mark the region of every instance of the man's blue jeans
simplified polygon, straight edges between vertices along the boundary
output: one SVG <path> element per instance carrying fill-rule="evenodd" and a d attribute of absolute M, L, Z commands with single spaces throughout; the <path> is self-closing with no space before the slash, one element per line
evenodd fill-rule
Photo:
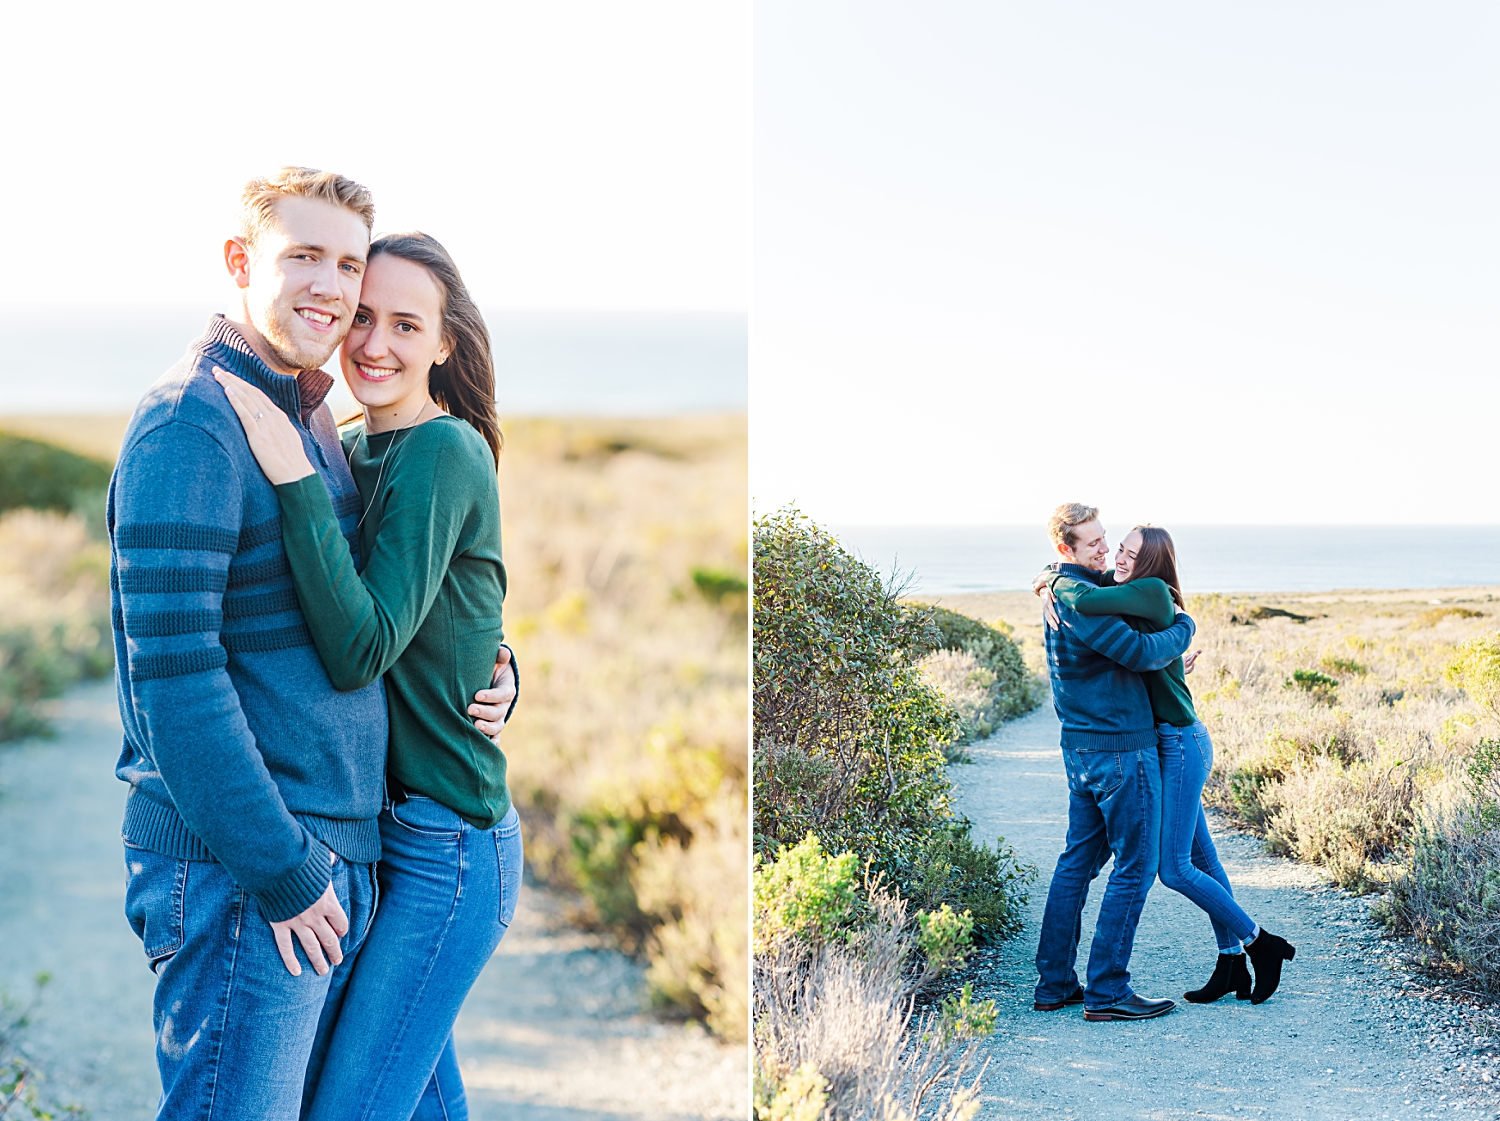
<path fill-rule="evenodd" d="M 297 1121 L 302 1106 L 305 1073 L 331 1027 L 377 902 L 375 867 L 335 860 L 332 885 L 351 925 L 341 944 L 345 962 L 319 977 L 297 945 L 303 971 L 297 978 L 288 972 L 254 898 L 238 888 L 222 865 L 212 862 L 180 860 L 126 845 L 126 914 L 157 977 L 154 1008 L 157 1060 L 163 1088 L 157 1118 L 202 1121 Z"/>
<path fill-rule="evenodd" d="M 1077 988 L 1076 959 L 1081 933 L 1081 918 L 1090 884 L 1112 855 L 1115 862 L 1105 889 L 1089 957 L 1085 1004 L 1090 1010 L 1112 1006 L 1132 996 L 1128 966 L 1141 909 L 1157 873 L 1161 809 L 1161 772 L 1156 747 L 1122 752 L 1063 750 L 1069 789 L 1069 825 L 1064 851 L 1059 857 L 1049 889 L 1036 960 L 1040 979 L 1034 996 L 1037 1002 L 1061 1002 Z"/>
<path fill-rule="evenodd" d="M 405 802 L 387 806 L 381 815 L 380 912 L 362 949 L 346 993 L 321 1077 L 313 1091 L 309 1121 L 461 1121 L 469 1116 L 450 1034 L 465 997 L 493 954 L 514 915 L 522 874 L 522 837 L 515 809 L 492 830 L 479 830 L 436 801 L 414 795 Z"/>
<path fill-rule="evenodd" d="M 1197 722 L 1183 729 L 1167 724 L 1158 725 L 1158 746 L 1162 770 L 1163 814 L 1159 875 L 1163 885 L 1184 895 L 1209 915 L 1220 954 L 1241 953 L 1243 941 L 1253 935 L 1255 923 L 1234 899 L 1231 884 L 1219 860 L 1202 807 L 1201 793 L 1213 763 L 1213 742 L 1203 723 Z"/>

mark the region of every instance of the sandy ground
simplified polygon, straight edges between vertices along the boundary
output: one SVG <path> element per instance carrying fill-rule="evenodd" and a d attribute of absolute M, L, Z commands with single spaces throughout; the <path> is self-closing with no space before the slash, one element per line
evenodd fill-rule
<path fill-rule="evenodd" d="M 1382 939 L 1368 918 L 1368 902 L 1333 891 L 1310 868 L 1265 856 L 1257 840 L 1214 825 L 1220 853 L 1241 902 L 1253 917 L 1298 947 L 1275 998 L 1257 1008 L 1228 997 L 1206 1007 L 1190 1005 L 1180 995 L 1206 981 L 1217 955 L 1207 917 L 1183 897 L 1156 884 L 1145 906 L 1131 966 L 1137 992 L 1179 1000 L 1176 1012 L 1141 1023 L 1088 1023 L 1077 1007 L 1054 1013 L 1033 1012 L 1034 952 L 1048 882 L 1066 831 L 1066 783 L 1051 704 L 972 748 L 973 763 L 949 770 L 959 785 L 959 805 L 986 839 L 1001 835 L 1039 869 L 1022 935 L 973 963 L 963 977 L 1000 1005 L 999 1028 L 983 1050 L 990 1063 L 981 1118 L 1171 1119 L 1188 1117 L 1290 1119 L 1398 1119 L 1441 1116 L 1497 1116 L 1500 1036 L 1493 1011 L 1460 1003 L 1408 970 L 1408 947 Z M 1083 972 L 1108 865 L 1090 894 L 1078 967 Z"/>
<path fill-rule="evenodd" d="M 153 978 L 122 912 L 123 878 L 118 833 L 125 789 L 112 775 L 120 733 L 112 682 L 77 688 L 55 706 L 57 738 L 0 746 L 0 988 L 24 997 L 36 972 L 55 975 L 25 1037 L 28 1055 L 48 1075 L 51 1092 L 84 1105 L 98 1121 L 150 1119 L 158 1094 L 150 1019 Z M 458 1045 L 473 1118 L 513 1121 L 738 1120 L 749 1113 L 746 1047 L 721 1045 L 696 1028 L 663 1024 L 642 1013 L 643 985 L 637 964 L 559 922 L 560 901 L 534 888 L 524 893 L 513 927 L 471 995 L 458 1024 Z"/>

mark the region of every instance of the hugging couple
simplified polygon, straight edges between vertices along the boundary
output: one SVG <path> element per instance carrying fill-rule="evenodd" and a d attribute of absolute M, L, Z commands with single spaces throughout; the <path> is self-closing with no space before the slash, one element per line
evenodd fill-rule
<path fill-rule="evenodd" d="M 1039 574 L 1032 588 L 1043 598 L 1048 665 L 1069 789 L 1068 835 L 1050 884 L 1036 959 L 1040 978 L 1033 997 L 1036 1011 L 1052 1012 L 1081 1003 L 1087 1021 L 1146 1020 L 1174 1010 L 1174 1000 L 1145 998 L 1132 991 L 1128 966 L 1141 909 L 1154 879 L 1187 897 L 1209 916 L 1219 951 L 1214 971 L 1203 988 L 1183 994 L 1190 1003 L 1210 1003 L 1229 993 L 1258 1005 L 1276 992 L 1284 962 L 1294 959 L 1295 947 L 1258 925 L 1237 902 L 1215 850 L 1200 798 L 1213 761 L 1213 743 L 1195 712 L 1186 679 L 1199 652 L 1184 658 L 1196 629 L 1183 607 L 1173 541 L 1159 526 L 1136 527 L 1123 539 L 1109 572 L 1107 539 L 1096 508 L 1074 503 L 1057 507 L 1048 523 L 1049 535 L 1062 561 Z M 1112 856 L 1114 863 L 1101 904 L 1089 958 L 1086 986 L 1079 983 L 1075 967 L 1088 886 Z"/>
<path fill-rule="evenodd" d="M 463 1001 L 512 920 L 522 876 L 522 841 L 498 740 L 517 693 L 516 669 L 502 638 L 503 569 L 496 471 L 501 440 L 494 402 L 494 368 L 485 324 L 444 247 L 420 232 L 371 239 L 374 207 L 367 189 L 334 173 L 288 166 L 243 188 L 238 232 L 224 243 L 224 264 L 242 296 L 147 393 L 131 420 L 108 494 L 112 614 L 124 744 L 116 774 L 129 785 L 122 831 L 127 871 L 126 914 L 157 977 L 153 1011 L 163 1119 L 466 1118 L 451 1030 Z M 320 369 L 335 351 L 363 417 L 340 432 L 325 401 L 334 380 Z"/>

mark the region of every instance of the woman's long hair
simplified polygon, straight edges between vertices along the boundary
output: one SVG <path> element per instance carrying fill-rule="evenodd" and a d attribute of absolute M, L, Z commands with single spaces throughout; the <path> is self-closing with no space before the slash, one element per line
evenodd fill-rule
<path fill-rule="evenodd" d="M 1184 607 L 1184 600 L 1180 588 L 1174 544 L 1170 535 L 1165 529 L 1149 525 L 1133 527 L 1142 534 L 1142 543 L 1131 570 L 1130 581 L 1151 577 L 1160 578 L 1168 587 L 1174 601 L 1179 608 Z"/>
<path fill-rule="evenodd" d="M 442 295 L 442 332 L 451 349 L 448 358 L 441 364 L 432 365 L 429 375 L 429 392 L 434 401 L 448 413 L 471 424 L 486 441 L 497 463 L 503 441 L 495 405 L 495 370 L 488 329 L 451 256 L 437 240 L 422 232 L 384 235 L 370 245 L 369 260 L 384 253 L 423 266 L 437 283 Z"/>

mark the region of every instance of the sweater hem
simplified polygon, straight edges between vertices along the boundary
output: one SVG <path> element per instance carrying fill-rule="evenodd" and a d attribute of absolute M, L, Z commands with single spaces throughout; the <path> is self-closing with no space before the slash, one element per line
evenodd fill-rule
<path fill-rule="evenodd" d="M 1086 752 L 1111 751 L 1120 752 L 1157 748 L 1157 730 L 1153 727 L 1147 730 L 1119 733 L 1100 733 L 1062 729 L 1060 746 L 1064 749 Z"/>
<path fill-rule="evenodd" d="M 128 798 L 121 839 L 128 845 L 180 860 L 218 862 L 206 844 L 190 830 L 175 807 L 157 802 L 137 790 Z M 293 816 L 316 840 L 326 867 L 328 849 L 350 863 L 373 864 L 379 860 L 381 852 L 378 816 L 367 819 L 340 819 L 294 812 Z M 316 899 L 328 882 L 326 876 L 309 903 Z M 268 894 L 256 893 L 258 899 L 269 900 L 280 891 Z M 290 873 L 292 880 L 301 877 L 303 868 Z M 307 904 L 290 913 L 301 913 Z"/>

